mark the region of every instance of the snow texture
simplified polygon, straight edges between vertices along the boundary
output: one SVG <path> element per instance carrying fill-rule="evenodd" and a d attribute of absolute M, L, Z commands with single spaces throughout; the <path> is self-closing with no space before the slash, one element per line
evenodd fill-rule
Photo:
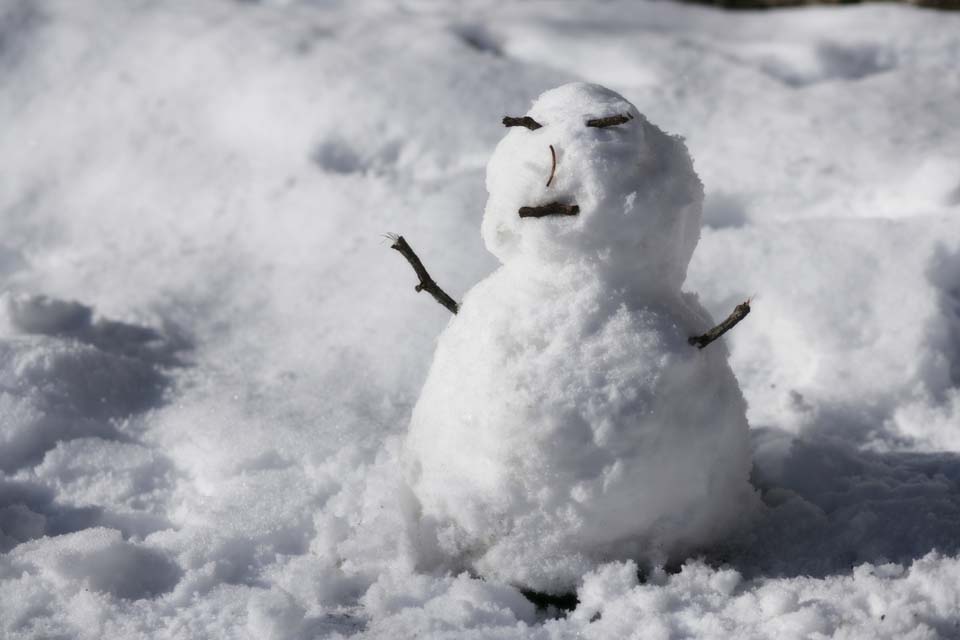
<path fill-rule="evenodd" d="M 700 234 L 703 190 L 683 142 L 660 131 L 619 94 L 597 85 L 570 83 L 543 93 L 527 112 L 541 127 L 532 131 L 519 126 L 511 129 L 495 149 L 487 167 L 488 199 L 482 223 L 484 243 L 506 265 L 521 259 L 547 269 L 584 262 L 611 286 L 626 286 L 655 293 L 676 294 L 685 279 L 689 261 Z M 521 219 L 518 209 L 547 204 L 551 201 L 578 205 L 578 215 Z M 632 120 L 615 126 L 599 127 L 586 126 L 589 120 L 622 115 Z M 556 170 L 551 172 L 552 160 L 551 147 L 556 158 Z"/>
<path fill-rule="evenodd" d="M 463 559 L 487 577 L 550 593 L 572 592 L 581 576 L 601 561 L 617 558 L 679 559 L 750 521 L 757 501 L 747 480 L 751 465 L 745 403 L 722 348 L 692 349 L 686 338 L 706 332 L 713 324 L 694 296 L 679 292 L 698 235 L 702 189 L 682 141 L 660 132 L 619 95 L 598 85 L 573 83 L 545 92 L 529 109 L 540 130 L 513 129 L 496 148 L 487 169 L 489 197 L 484 216 L 484 240 L 506 264 L 469 291 L 443 335 L 412 419 L 407 444 L 412 487 L 446 554 Z M 578 203 L 578 215 L 520 218 L 518 208 L 558 199 Z M 550 167 L 533 162 L 551 144 L 559 157 L 555 184 L 544 186 Z M 631 120 L 608 129 L 584 126 L 589 119 L 628 113 Z"/>
<path fill-rule="evenodd" d="M 6 0 L 0 3 L 0 329 L 0 638 L 810 638 L 952 638 L 960 623 L 960 137 L 959 16 L 890 4 L 733 13 L 675 3 L 419 2 L 226 1 L 156 3 L 78 0 Z M 502 249 L 483 244 L 484 170 L 502 138 L 537 141 L 509 196 L 542 202 L 555 129 L 503 131 L 501 117 L 522 114 L 547 89 L 579 81 L 609 86 L 664 131 L 682 135 L 704 187 L 703 228 L 683 285 L 715 319 L 755 295 L 751 316 L 705 355 L 727 351 L 746 403 L 753 468 L 749 479 L 764 503 L 749 526 L 664 565 L 649 557 L 584 562 L 574 598 L 549 600 L 452 564 L 404 478 L 404 436 L 450 313 L 413 288 L 415 277 L 380 234 L 403 232 L 441 286 L 468 308 L 485 285 L 521 266 L 528 247 L 545 263 L 561 245 L 541 244 L 562 220 L 542 219 L 534 237 L 507 233 Z M 635 281 L 601 250 L 609 225 L 600 224 L 585 250 L 598 277 L 577 290 L 608 325 L 592 344 L 633 325 L 614 302 Z M 591 188 L 559 147 L 556 189 L 586 202 Z M 579 336 L 573 323 L 559 326 L 558 341 Z M 519 326 L 544 320 L 524 312 L 509 319 Z M 505 291 L 503 312 L 527 292 Z M 638 240 L 616 234 L 610 247 Z"/>

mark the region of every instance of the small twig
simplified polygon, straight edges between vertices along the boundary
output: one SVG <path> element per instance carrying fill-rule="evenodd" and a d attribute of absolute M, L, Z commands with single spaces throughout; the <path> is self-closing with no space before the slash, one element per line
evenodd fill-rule
<path fill-rule="evenodd" d="M 628 113 L 629 114 L 624 114 L 588 120 L 585 125 L 589 127 L 603 128 L 623 124 L 629 121 L 634 117 Z"/>
<path fill-rule="evenodd" d="M 455 315 L 458 311 L 458 304 L 447 294 L 441 289 L 431 277 L 414 251 L 402 236 L 389 233 L 388 237 L 393 241 L 390 247 L 402 254 L 414 269 L 419 279 L 419 283 L 415 288 L 416 292 L 426 291 L 432 295 L 435 300 Z"/>
<path fill-rule="evenodd" d="M 522 126 L 532 130 L 540 129 L 542 126 L 532 118 L 528 116 L 518 117 L 505 116 L 502 121 L 503 125 L 507 127 Z"/>
<path fill-rule="evenodd" d="M 552 159 L 552 165 L 550 175 L 548 180 L 545 187 L 550 187 L 555 174 L 556 166 L 556 153 L 553 145 L 549 145 L 550 150 Z"/>
<path fill-rule="evenodd" d="M 749 299 L 736 307 L 730 315 L 722 322 L 707 332 L 699 336 L 693 336 L 688 339 L 689 344 L 702 349 L 720 337 L 736 325 L 749 314 L 751 309 L 750 305 L 751 299 Z"/>
<path fill-rule="evenodd" d="M 568 205 L 557 202 L 553 202 L 545 205 L 530 207 L 521 207 L 518 212 L 521 218 L 533 217 L 538 218 L 550 215 L 563 215 L 570 216 L 579 214 L 579 205 Z"/>

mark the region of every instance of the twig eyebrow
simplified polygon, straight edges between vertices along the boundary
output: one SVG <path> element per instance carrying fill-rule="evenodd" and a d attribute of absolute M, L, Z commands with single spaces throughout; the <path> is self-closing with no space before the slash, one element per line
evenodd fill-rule
<path fill-rule="evenodd" d="M 633 119 L 633 116 L 628 113 L 626 114 L 622 114 L 600 118 L 591 119 L 586 122 L 587 127 L 603 128 L 623 124 Z"/>
<path fill-rule="evenodd" d="M 522 126 L 532 130 L 540 129 L 543 126 L 529 116 L 517 117 L 505 116 L 502 121 L 503 125 L 506 127 Z"/>

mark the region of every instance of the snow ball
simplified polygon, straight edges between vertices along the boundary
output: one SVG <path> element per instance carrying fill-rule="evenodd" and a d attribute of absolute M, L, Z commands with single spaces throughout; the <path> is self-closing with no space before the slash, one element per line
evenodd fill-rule
<path fill-rule="evenodd" d="M 571 83 L 546 92 L 537 99 L 527 114 L 542 126 L 535 130 L 513 126 L 494 151 L 487 168 L 487 188 L 489 195 L 481 227 L 486 247 L 504 263 L 521 258 L 552 265 L 585 260 L 603 266 L 611 278 L 619 277 L 654 288 L 679 289 L 700 233 L 703 190 L 683 141 L 660 130 L 619 94 L 595 84 Z M 579 207 L 578 215 L 520 218 L 520 207 L 535 207 L 555 202 Z M 606 127 L 587 126 L 590 120 L 617 116 L 629 118 L 626 122 Z"/>
<path fill-rule="evenodd" d="M 464 558 L 485 576 L 552 592 L 572 591 L 582 575 L 603 561 L 632 558 L 661 562 L 718 539 L 749 519 L 757 500 L 748 481 L 751 462 L 744 402 L 720 344 L 702 351 L 689 346 L 687 337 L 705 329 L 701 311 L 691 297 L 655 298 L 633 291 L 614 291 L 587 271 L 564 268 L 553 279 L 531 277 L 522 264 L 507 264 L 468 293 L 460 310 L 439 340 L 433 364 L 413 414 L 407 441 L 408 475 L 426 519 L 436 523 L 440 548 L 451 558 Z"/>

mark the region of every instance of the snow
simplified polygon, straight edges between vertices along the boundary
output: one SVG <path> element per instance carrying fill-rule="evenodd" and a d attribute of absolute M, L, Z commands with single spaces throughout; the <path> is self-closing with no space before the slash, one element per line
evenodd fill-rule
<path fill-rule="evenodd" d="M 527 112 L 542 128 L 531 131 L 519 126 L 512 129 L 495 148 L 487 168 L 488 198 L 481 227 L 485 246 L 505 264 L 521 257 L 532 263 L 559 266 L 585 261 L 610 285 L 674 293 L 683 284 L 691 255 L 699 237 L 703 190 L 683 142 L 666 134 L 650 122 L 619 94 L 595 84 L 570 83 L 543 93 Z M 566 218 L 550 217 L 533 220 L 518 216 L 520 207 L 536 207 L 554 202 L 578 206 L 579 214 Z M 623 115 L 633 121 L 605 128 L 587 127 L 587 120 Z M 551 152 L 556 156 L 555 172 L 551 173 Z"/>
<path fill-rule="evenodd" d="M 0 193 L 0 634 L 9 637 L 390 637 L 610 638 L 623 636 L 933 638 L 956 634 L 960 557 L 960 225 L 960 133 L 955 126 L 960 100 L 960 16 L 903 6 L 873 5 L 734 14 L 672 3 L 513 4 L 475 0 L 455 4 L 270 2 L 146 3 L 11 0 L 0 4 L 0 119 Z M 413 288 L 414 276 L 380 234 L 402 232 L 443 287 L 458 299 L 497 267 L 480 238 L 486 164 L 503 135 L 502 115 L 521 115 L 543 90 L 573 81 L 600 82 L 621 94 L 662 130 L 683 135 L 705 190 L 704 227 L 684 285 L 717 318 L 751 295 L 754 311 L 723 342 L 746 401 L 754 464 L 752 479 L 766 507 L 747 531 L 703 550 L 701 557 L 660 567 L 620 560 L 593 568 L 579 581 L 577 609 L 534 608 L 513 584 L 448 570 L 431 553 L 398 462 L 406 429 L 449 313 Z"/>
<path fill-rule="evenodd" d="M 676 296 L 656 297 L 632 289 L 615 293 L 593 270 L 577 265 L 555 270 L 508 264 L 468 291 L 456 317 L 444 331 L 410 426 L 411 481 L 425 517 L 436 524 L 440 547 L 449 555 L 464 557 L 483 574 L 542 591 L 561 593 L 573 590 L 580 576 L 604 558 L 647 557 L 662 562 L 716 539 L 749 519 L 756 499 L 749 486 L 750 454 L 744 402 L 721 349 L 697 351 L 686 338 L 710 328 L 695 300 Z"/>
<path fill-rule="evenodd" d="M 662 133 L 621 96 L 598 85 L 571 82 L 538 97 L 528 113 L 542 128 L 507 132 L 488 163 L 483 240 L 505 264 L 465 294 L 457 314 L 441 334 L 432 366 L 412 415 L 406 449 L 411 487 L 418 499 L 424 539 L 435 529 L 440 554 L 489 578 L 556 595 L 573 591 L 582 575 L 601 562 L 619 558 L 644 558 L 660 563 L 682 558 L 748 524 L 759 502 L 748 481 L 751 466 L 746 406 L 723 349 L 693 350 L 687 337 L 704 333 L 714 324 L 693 296 L 679 292 L 699 232 L 702 189 L 682 141 Z M 557 201 L 577 204 L 578 214 L 522 219 L 519 209 Z M 624 114 L 631 120 L 607 128 L 587 127 L 588 119 Z M 550 148 L 558 157 L 554 181 L 544 160 Z"/>

